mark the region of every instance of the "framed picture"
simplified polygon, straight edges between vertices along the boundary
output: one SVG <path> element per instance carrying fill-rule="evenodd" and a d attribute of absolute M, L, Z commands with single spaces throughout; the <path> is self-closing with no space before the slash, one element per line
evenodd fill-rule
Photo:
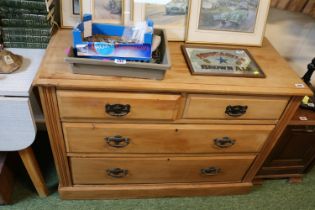
<path fill-rule="evenodd" d="M 214 43 L 223 44 L 242 45 L 261 46 L 264 34 L 266 22 L 269 10 L 270 0 L 195 0 L 191 2 L 189 12 L 189 26 L 187 32 L 186 42 L 203 43 Z"/>
<path fill-rule="evenodd" d="M 82 19 L 83 14 L 88 13 L 92 14 L 92 8 L 93 4 L 91 3 L 95 0 L 80 0 L 80 7 L 81 5 L 80 12 L 81 17 Z"/>
<path fill-rule="evenodd" d="M 189 45 L 182 45 L 182 50 L 185 57 L 187 63 L 192 74 L 201 75 L 208 75 L 227 76 L 250 77 L 262 78 L 266 76 L 250 54 L 246 49 L 219 48 L 203 46 Z"/>
<path fill-rule="evenodd" d="M 80 15 L 81 9 L 80 4 L 80 0 L 72 0 L 72 7 L 73 15 Z"/>
<path fill-rule="evenodd" d="M 64 28 L 71 28 L 75 25 L 80 21 L 80 12 L 81 8 L 80 3 L 82 1 L 78 0 L 61 0 L 60 12 L 61 14 L 61 27 Z"/>
<path fill-rule="evenodd" d="M 183 41 L 185 38 L 185 34 L 187 22 L 187 17 L 189 5 L 189 0 L 163 0 L 159 1 L 155 0 L 133 0 L 133 15 L 134 13 L 133 19 L 136 21 L 144 21 L 149 18 L 154 22 L 154 28 L 161 28 L 166 29 L 168 40 L 175 41 Z"/>
<path fill-rule="evenodd" d="M 124 20 L 124 4 L 125 0 L 92 0 L 92 12 L 93 22 L 108 23 L 119 24 L 123 24 Z"/>

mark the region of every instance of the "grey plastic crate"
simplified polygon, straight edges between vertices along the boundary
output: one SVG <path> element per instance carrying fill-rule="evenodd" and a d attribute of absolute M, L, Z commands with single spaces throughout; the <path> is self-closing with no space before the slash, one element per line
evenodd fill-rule
<path fill-rule="evenodd" d="M 95 59 L 75 57 L 72 49 L 69 55 L 64 59 L 72 66 L 73 73 L 78 74 L 96 75 L 111 76 L 120 76 L 138 78 L 153 79 L 162 80 L 166 72 L 171 66 L 170 53 L 169 54 L 168 43 L 167 38 L 164 30 L 160 29 L 155 29 L 154 34 L 161 36 L 161 41 L 160 50 L 162 54 L 162 61 L 160 64 L 152 63 L 132 62 L 128 62 L 125 64 L 118 64 L 113 61 L 107 61 L 105 62 L 101 60 Z"/>

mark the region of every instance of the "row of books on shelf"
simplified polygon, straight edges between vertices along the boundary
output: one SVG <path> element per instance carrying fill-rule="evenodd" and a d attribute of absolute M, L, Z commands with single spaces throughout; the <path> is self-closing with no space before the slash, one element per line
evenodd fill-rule
<path fill-rule="evenodd" d="M 46 48 L 53 32 L 57 25 L 55 21 L 55 7 L 54 0 L 0 0 L 0 28 L 3 42 L 5 47 L 12 48 Z"/>
<path fill-rule="evenodd" d="M 52 1 L 45 2 L 47 1 L 44 0 L 1 0 L 0 3 L 0 7 L 9 7 L 14 8 L 38 10 L 42 11 L 46 10 L 46 12 L 51 4 L 52 6 Z"/>
<path fill-rule="evenodd" d="M 8 48 L 29 48 L 42 49 L 46 49 L 48 45 L 48 43 L 37 43 L 21 42 L 4 42 L 4 46 Z"/>

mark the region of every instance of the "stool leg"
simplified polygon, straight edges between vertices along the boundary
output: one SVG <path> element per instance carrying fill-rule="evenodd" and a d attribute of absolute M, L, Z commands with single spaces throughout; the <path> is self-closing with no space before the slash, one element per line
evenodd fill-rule
<path fill-rule="evenodd" d="M 4 165 L 4 167 L 1 172 L 0 175 L 0 181 L 1 185 L 0 190 L 0 205 L 5 204 L 10 204 L 11 202 L 11 197 L 13 190 L 13 184 L 14 180 L 13 179 L 13 175 L 6 165 Z"/>
<path fill-rule="evenodd" d="M 26 148 L 26 149 L 19 151 L 19 154 L 29 175 L 40 197 L 47 197 L 48 193 L 48 190 L 46 186 L 43 178 L 37 161 L 35 158 L 33 151 L 31 147 Z"/>

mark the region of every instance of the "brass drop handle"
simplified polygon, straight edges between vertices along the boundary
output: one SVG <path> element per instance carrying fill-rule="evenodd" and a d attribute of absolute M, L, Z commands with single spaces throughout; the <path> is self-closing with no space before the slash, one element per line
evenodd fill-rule
<path fill-rule="evenodd" d="M 221 171 L 221 169 L 217 167 L 212 166 L 210 167 L 209 167 L 201 169 L 201 173 L 204 175 L 209 176 L 211 176 L 219 174 Z"/>
<path fill-rule="evenodd" d="M 105 110 L 108 115 L 116 117 L 121 117 L 125 116 L 130 113 L 131 109 L 131 106 L 128 104 L 106 104 L 105 106 Z"/>
<path fill-rule="evenodd" d="M 232 147 L 235 143 L 236 141 L 235 140 L 228 137 L 224 137 L 220 138 L 217 138 L 213 140 L 215 145 L 216 146 L 220 148 L 227 148 Z"/>
<path fill-rule="evenodd" d="M 248 108 L 248 106 L 244 106 L 238 105 L 234 106 L 230 105 L 226 107 L 226 109 L 225 113 L 230 116 L 233 117 L 239 117 L 245 114 Z"/>
<path fill-rule="evenodd" d="M 114 168 L 110 169 L 107 169 L 106 172 L 108 176 L 115 178 L 123 178 L 127 176 L 128 174 L 128 170 L 119 168 Z"/>
<path fill-rule="evenodd" d="M 122 148 L 128 146 L 130 142 L 130 139 L 126 137 L 123 137 L 118 135 L 116 136 L 105 137 L 105 139 L 108 145 L 115 148 Z"/>

